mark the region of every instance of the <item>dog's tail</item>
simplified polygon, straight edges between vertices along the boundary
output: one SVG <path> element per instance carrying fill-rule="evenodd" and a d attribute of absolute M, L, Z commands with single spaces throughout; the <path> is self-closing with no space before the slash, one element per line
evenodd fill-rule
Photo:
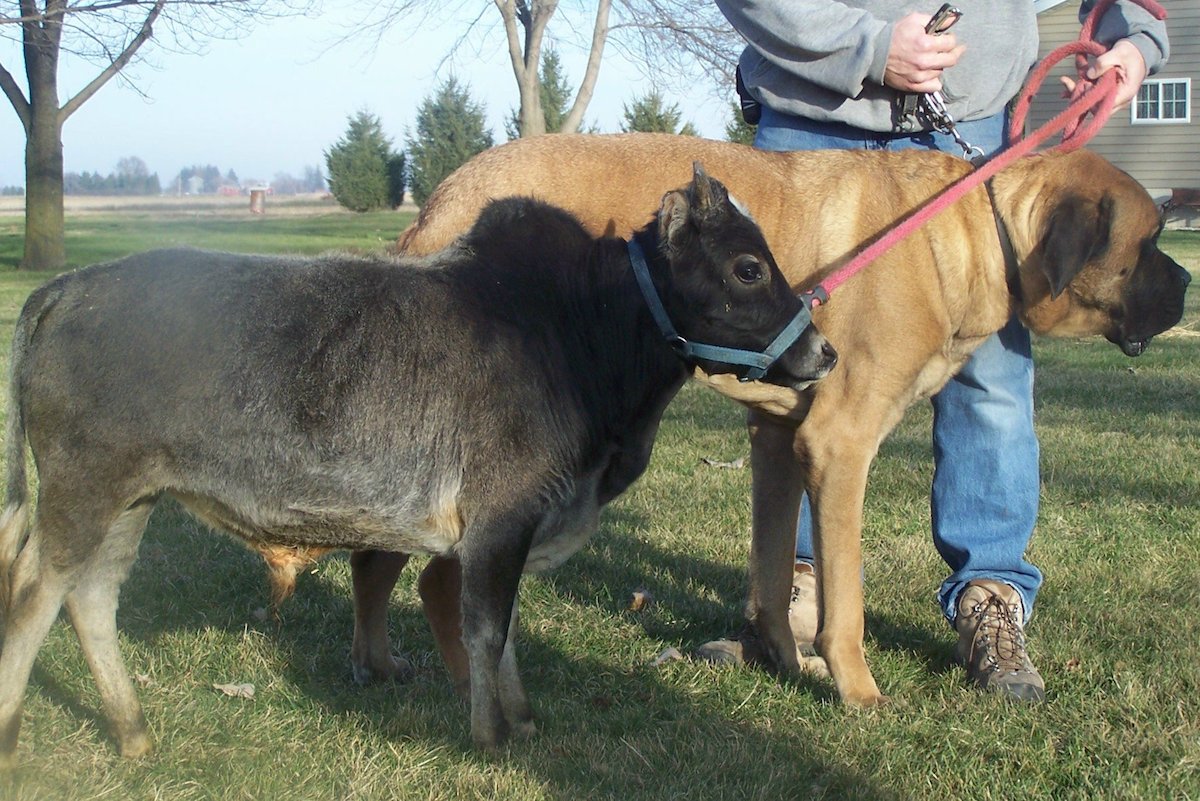
<path fill-rule="evenodd" d="M 42 319 L 62 295 L 61 282 L 56 281 L 37 290 L 28 298 L 17 321 L 12 343 L 6 429 L 6 444 L 5 451 L 7 474 L 4 508 L 0 516 L 0 607 L 6 612 L 11 606 L 11 571 L 18 556 L 27 543 L 29 515 L 29 493 L 26 463 L 27 456 L 24 399 L 30 376 L 29 359 L 33 338 Z"/>

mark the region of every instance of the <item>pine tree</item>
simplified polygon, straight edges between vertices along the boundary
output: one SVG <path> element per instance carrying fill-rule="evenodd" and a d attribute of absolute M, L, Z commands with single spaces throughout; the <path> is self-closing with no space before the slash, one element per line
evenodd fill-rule
<path fill-rule="evenodd" d="M 418 110 L 415 135 L 410 135 L 407 141 L 412 194 L 416 204 L 423 204 L 441 180 L 473 156 L 493 145 L 492 133 L 486 128 L 485 108 L 472 100 L 466 87 L 461 87 L 454 78 L 450 78 L 431 96 L 425 99 Z"/>
<path fill-rule="evenodd" d="M 325 154 L 331 193 L 340 204 L 351 211 L 361 212 L 398 206 L 403 193 L 403 157 L 392 150 L 392 142 L 384 133 L 379 118 L 363 109 L 349 118 L 347 132 Z M 394 163 L 399 157 L 400 171 L 395 170 Z"/>
<path fill-rule="evenodd" d="M 686 122 L 680 127 L 682 113 L 676 103 L 666 107 L 664 97 L 657 91 L 653 91 L 648 94 L 633 101 L 632 105 L 623 105 L 625 121 L 621 127 L 623 132 L 656 132 L 695 136 L 699 133 L 691 122 Z"/>
<path fill-rule="evenodd" d="M 551 48 L 544 51 L 540 72 L 540 95 L 546 133 L 556 133 L 561 130 L 565 118 L 569 110 L 574 90 L 567 82 L 560 59 L 556 50 Z M 519 110 L 514 110 L 505 123 L 505 131 L 509 140 L 518 139 L 521 134 L 520 129 Z"/>
<path fill-rule="evenodd" d="M 731 142 L 747 145 L 753 145 L 756 133 L 756 126 L 746 123 L 742 115 L 740 105 L 736 103 L 730 104 L 731 112 L 731 117 L 725 128 L 726 139 Z"/>

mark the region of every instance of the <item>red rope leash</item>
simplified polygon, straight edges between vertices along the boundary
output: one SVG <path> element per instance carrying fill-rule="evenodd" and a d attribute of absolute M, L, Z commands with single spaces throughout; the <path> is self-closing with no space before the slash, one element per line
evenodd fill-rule
<path fill-rule="evenodd" d="M 1027 155 L 1057 132 L 1063 131 L 1061 142 L 1048 150 L 1067 152 L 1083 146 L 1106 122 L 1111 113 L 1120 78 L 1115 70 L 1109 70 L 1094 81 L 1079 79 L 1068 107 L 1028 137 L 1023 138 L 1024 121 L 1032 100 L 1052 68 L 1067 56 L 1074 55 L 1078 64 L 1086 65 L 1086 55 L 1101 56 L 1108 48 L 1094 40 L 1094 32 L 1100 18 L 1117 0 L 1101 0 L 1092 10 L 1081 29 L 1080 38 L 1053 51 L 1034 70 L 1015 107 L 1010 125 L 1010 146 L 986 163 L 949 186 L 872 243 L 842 267 L 818 284 L 812 306 L 821 304 L 820 289 L 827 295 L 864 267 L 971 190 L 981 185 L 1013 162 Z M 1159 20 L 1166 18 L 1166 10 L 1154 0 L 1134 0 Z M 1093 119 L 1084 124 L 1090 114 Z"/>

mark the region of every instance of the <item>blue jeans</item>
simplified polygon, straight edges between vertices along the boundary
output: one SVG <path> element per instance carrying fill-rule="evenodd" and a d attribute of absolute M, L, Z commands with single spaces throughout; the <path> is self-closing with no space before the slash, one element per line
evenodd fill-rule
<path fill-rule="evenodd" d="M 937 599 L 947 619 L 953 622 L 959 595 L 969 581 L 984 578 L 1002 581 L 1019 590 L 1028 620 L 1043 574 L 1023 557 L 1037 520 L 1039 493 L 1038 444 L 1033 427 L 1033 369 L 1029 333 L 1015 318 L 974 352 L 959 373 L 934 398 L 933 446 L 935 467 L 931 498 L 933 542 L 952 573 L 940 588 Z M 764 107 L 754 146 L 768 150 L 861 149 L 877 150 L 930 149 L 961 155 L 962 151 L 950 136 L 936 132 L 898 135 L 880 134 L 834 123 L 822 123 L 780 114 Z M 990 155 L 1004 144 L 1007 119 L 1001 114 L 984 120 L 959 123 L 961 136 Z M 804 496 L 797 533 L 797 560 L 813 561 L 811 512 Z"/>

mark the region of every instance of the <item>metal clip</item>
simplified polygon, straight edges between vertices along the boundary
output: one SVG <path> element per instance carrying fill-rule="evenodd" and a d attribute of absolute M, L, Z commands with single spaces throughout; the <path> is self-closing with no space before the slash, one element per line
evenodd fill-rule
<path fill-rule="evenodd" d="M 920 95 L 920 99 L 924 113 L 930 125 L 939 132 L 950 135 L 963 150 L 965 158 L 969 161 L 976 162 L 985 156 L 983 149 L 973 145 L 962 137 L 958 130 L 955 121 L 948 111 L 943 94 L 939 91 Z"/>

